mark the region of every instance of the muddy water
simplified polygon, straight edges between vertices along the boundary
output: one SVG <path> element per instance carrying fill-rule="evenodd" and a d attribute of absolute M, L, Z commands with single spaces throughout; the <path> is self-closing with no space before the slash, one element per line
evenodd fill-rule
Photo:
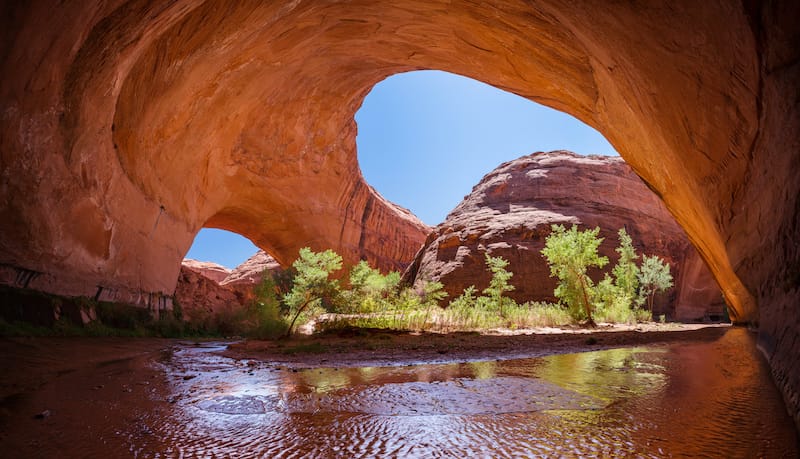
<path fill-rule="evenodd" d="M 317 368 L 294 371 L 259 362 L 238 362 L 218 356 L 212 347 L 177 349 L 164 364 L 172 376 L 176 399 L 171 418 L 154 420 L 152 428 L 163 434 L 139 445 L 141 451 L 264 457 L 407 457 L 622 456 L 795 457 L 797 444 L 794 430 L 753 344 L 753 337 L 744 330 L 734 329 L 714 343 L 625 348 L 531 359 L 406 366 L 347 368 Z"/>
<path fill-rule="evenodd" d="M 797 435 L 749 332 L 732 328 L 717 341 L 626 348 L 526 359 L 380 367 L 290 369 L 266 362 L 234 360 L 218 355 L 224 345 L 180 345 L 148 362 L 155 378 L 166 377 L 166 386 L 137 391 L 148 402 L 120 408 L 123 421 L 106 411 L 104 416 L 86 413 L 87 428 L 97 423 L 95 435 L 77 445 L 66 441 L 57 450 L 66 455 L 105 457 L 122 454 L 137 457 L 668 457 L 797 457 Z M 38 452 L 50 452 L 47 439 L 39 438 Z"/>

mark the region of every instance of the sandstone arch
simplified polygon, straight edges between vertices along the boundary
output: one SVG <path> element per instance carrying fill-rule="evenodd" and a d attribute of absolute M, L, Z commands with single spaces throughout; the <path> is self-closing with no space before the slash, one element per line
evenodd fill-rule
<path fill-rule="evenodd" d="M 798 86 L 798 2 L 618 2 L 502 1 L 491 4 L 418 1 L 370 2 L 241 2 L 142 0 L 56 4 L 43 0 L 2 5 L 2 88 L 0 256 L 4 281 L 62 293 L 86 294 L 102 288 L 130 301 L 174 289 L 181 258 L 200 226 L 215 226 L 244 234 L 286 262 L 301 245 L 337 247 L 350 261 L 365 255 L 385 266 L 398 259 L 410 259 L 426 227 L 379 197 L 359 176 L 355 154 L 353 113 L 373 84 L 389 75 L 406 70 L 435 68 L 469 76 L 567 112 L 600 130 L 660 196 L 696 245 L 722 287 L 735 322 L 760 322 L 761 340 L 780 385 L 790 394 L 796 420 L 800 374 L 790 364 L 800 351 L 798 314 L 800 189 Z"/>

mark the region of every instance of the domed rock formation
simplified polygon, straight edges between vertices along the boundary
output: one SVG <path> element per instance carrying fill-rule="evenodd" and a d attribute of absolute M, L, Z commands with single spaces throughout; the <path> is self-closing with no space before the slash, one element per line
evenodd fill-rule
<path fill-rule="evenodd" d="M 254 296 L 254 288 L 261 280 L 265 271 L 274 272 L 279 271 L 281 267 L 274 258 L 260 250 L 234 269 L 230 270 L 215 263 L 184 259 L 177 285 L 174 299 L 180 303 L 187 319 L 192 320 L 192 315 L 205 314 L 211 314 L 223 311 L 235 311 L 245 306 Z"/>
<path fill-rule="evenodd" d="M 472 77 L 573 115 L 602 132 L 675 216 L 720 284 L 734 322 L 759 324 L 760 343 L 796 418 L 800 423 L 800 372 L 795 365 L 800 346 L 800 164 L 797 154 L 800 135 L 800 30 L 796 25 L 800 5 L 797 1 L 742 2 L 677 0 L 672 2 L 538 1 L 456 2 L 409 0 L 401 2 L 290 2 L 174 0 L 125 0 L 67 2 L 35 1 L 0 3 L 0 277 L 19 287 L 166 307 L 177 283 L 181 260 L 201 226 L 217 227 L 241 233 L 285 264 L 295 258 L 300 247 L 333 248 L 351 263 L 363 257 L 386 269 L 412 259 L 428 228 L 375 193 L 358 173 L 353 115 L 372 86 L 391 74 L 418 69 L 439 69 Z"/>
<path fill-rule="evenodd" d="M 186 268 L 194 271 L 218 283 L 222 282 L 226 278 L 231 274 L 231 270 L 219 264 L 211 262 L 199 261 L 187 258 L 182 261 L 182 268 Z"/>
<path fill-rule="evenodd" d="M 254 289 L 257 284 L 261 282 L 265 270 L 273 273 L 282 269 L 280 264 L 272 257 L 262 250 L 259 251 L 233 270 L 219 284 L 237 292 L 244 301 L 253 297 Z"/>
<path fill-rule="evenodd" d="M 698 276 L 704 274 L 705 289 L 721 298 L 719 290 L 703 265 L 689 272 L 683 268 L 684 260 L 696 252 L 683 231 L 661 202 L 620 157 L 582 156 L 566 151 L 531 154 L 503 164 L 485 176 L 429 237 L 405 276 L 407 281 L 437 280 L 442 282 L 451 299 L 473 284 L 479 291 L 487 287 L 490 278 L 484 259 L 484 253 L 505 258 L 514 276 L 511 281 L 516 289 L 508 294 L 518 301 L 555 301 L 553 294 L 556 283 L 541 252 L 552 224 L 579 225 L 584 228 L 600 227 L 604 240 L 599 253 L 608 257 L 613 265 L 618 258 L 614 249 L 618 244 L 617 230 L 624 227 L 631 236 L 638 252 L 661 257 L 671 264 L 683 305 L 662 300 L 655 311 L 682 319 L 702 319 L 709 305 L 695 302 L 690 293 L 682 288 L 683 283 L 697 283 Z M 596 281 L 603 277 L 600 269 L 590 273 Z M 690 304 L 704 309 L 699 311 L 687 309 Z M 712 294 L 700 299 L 707 300 Z"/>

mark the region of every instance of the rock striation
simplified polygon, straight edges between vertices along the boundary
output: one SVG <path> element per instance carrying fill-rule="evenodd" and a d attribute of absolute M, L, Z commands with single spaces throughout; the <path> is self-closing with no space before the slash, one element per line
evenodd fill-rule
<path fill-rule="evenodd" d="M 261 280 L 265 271 L 274 272 L 281 270 L 281 265 L 262 250 L 260 250 L 242 264 L 231 270 L 212 262 L 184 259 L 181 265 L 181 271 L 175 291 L 175 300 L 180 304 L 186 319 L 195 322 L 218 313 L 234 312 L 244 307 L 253 299 L 255 287 Z"/>
<path fill-rule="evenodd" d="M 282 269 L 281 265 L 272 257 L 262 250 L 259 251 L 240 265 L 230 272 L 228 276 L 220 282 L 220 285 L 233 290 L 245 301 L 252 298 L 255 286 L 261 282 L 265 270 L 271 273 L 277 272 Z"/>
<path fill-rule="evenodd" d="M 624 227 L 631 236 L 638 252 L 659 256 L 670 263 L 682 304 L 675 304 L 675 291 L 669 298 L 663 298 L 654 310 L 682 320 L 703 318 L 709 306 L 705 301 L 715 294 L 719 297 L 714 306 L 720 307 L 721 293 L 704 265 L 684 270 L 684 260 L 697 254 L 684 232 L 663 204 L 620 157 L 583 156 L 567 151 L 538 152 L 503 164 L 485 176 L 443 222 L 435 228 L 405 274 L 406 281 L 438 280 L 444 284 L 450 298 L 454 298 L 471 284 L 481 291 L 488 286 L 489 278 L 484 259 L 486 253 L 508 259 L 515 290 L 508 294 L 517 301 L 555 301 L 553 293 L 556 284 L 541 253 L 552 224 L 577 225 L 583 228 L 601 227 L 600 236 L 605 238 L 599 253 L 608 257 L 612 266 L 618 258 L 614 249 L 618 244 L 617 230 Z M 702 293 L 711 292 L 697 299 L 681 285 L 705 282 Z M 589 273 L 596 280 L 603 278 L 600 269 Z"/>
<path fill-rule="evenodd" d="M 232 314 L 241 309 L 244 304 L 241 296 L 235 290 L 221 285 L 212 278 L 207 276 L 203 273 L 184 264 L 181 268 L 173 300 L 180 305 L 183 320 L 200 325 L 218 315 Z"/>
<path fill-rule="evenodd" d="M 264 271 L 275 272 L 282 269 L 274 258 L 261 250 L 234 269 L 230 270 L 216 263 L 184 259 L 175 292 L 175 300 L 180 304 L 186 319 L 196 321 L 203 317 L 219 313 L 234 312 L 246 306 L 248 302 L 254 298 L 254 287 L 262 280 Z"/>
<path fill-rule="evenodd" d="M 182 261 L 182 269 L 184 268 L 189 269 L 218 283 L 222 282 L 225 279 L 231 274 L 231 270 L 219 264 L 211 262 L 199 261 L 187 258 Z"/>
<path fill-rule="evenodd" d="M 363 257 L 384 268 L 398 268 L 412 259 L 428 231 L 416 218 L 387 202 L 365 183 L 357 167 L 354 114 L 373 85 L 392 74 L 419 69 L 439 69 L 471 77 L 571 114 L 602 132 L 634 169 L 664 201 L 719 282 L 734 322 L 758 324 L 760 344 L 796 420 L 800 423 L 800 338 L 800 160 L 800 64 L 800 3 L 795 1 L 741 2 L 676 0 L 671 2 L 538 1 L 454 2 L 435 0 L 324 2 L 221 2 L 197 0 L 124 0 L 65 2 L 34 0 L 0 2 L 0 277 L 12 285 L 67 295 L 98 297 L 169 309 L 183 258 L 198 230 L 206 225 L 240 233 L 287 265 L 302 246 L 336 249 L 350 264 Z"/>
<path fill-rule="evenodd" d="M 282 269 L 280 264 L 272 257 L 262 250 L 260 250 L 244 262 L 231 271 L 223 279 L 219 281 L 221 285 L 235 286 L 240 285 L 254 285 L 260 282 L 263 276 L 265 270 L 274 272 Z"/>

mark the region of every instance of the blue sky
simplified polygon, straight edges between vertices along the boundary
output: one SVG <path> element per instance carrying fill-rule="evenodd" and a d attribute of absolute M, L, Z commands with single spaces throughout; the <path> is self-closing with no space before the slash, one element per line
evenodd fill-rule
<path fill-rule="evenodd" d="M 537 151 L 564 149 L 583 154 L 617 155 L 612 146 L 596 131 L 570 116 L 474 80 L 440 71 L 417 71 L 392 76 L 377 84 L 369 94 L 355 117 L 358 124 L 357 146 L 359 162 L 365 179 L 386 198 L 409 209 L 428 225 L 437 225 L 453 209 L 482 177 L 503 162 Z M 220 230 L 202 229 L 186 257 L 235 267 L 258 250 L 248 239 Z"/>

